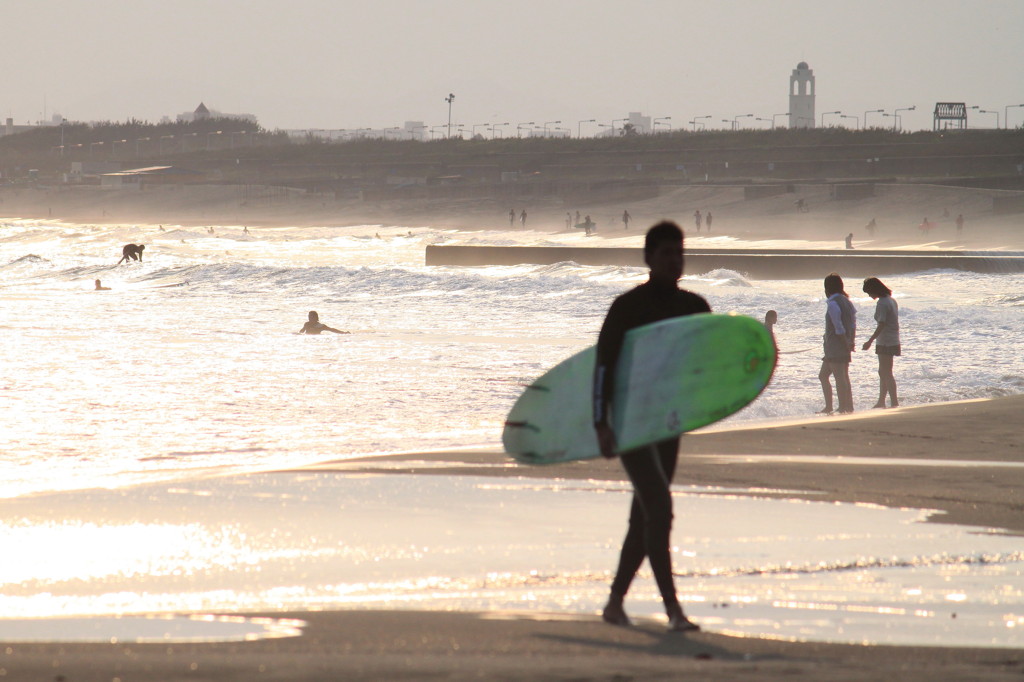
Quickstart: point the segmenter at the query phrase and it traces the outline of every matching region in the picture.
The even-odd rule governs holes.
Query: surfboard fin
[[[532,384],[525,387],[528,389],[537,390],[547,392],[551,392],[549,387],[537,384]]]

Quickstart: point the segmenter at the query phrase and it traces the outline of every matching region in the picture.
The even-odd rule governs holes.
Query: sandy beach
[[[303,621],[302,636],[244,642],[183,643],[0,643],[0,677],[15,680],[353,680],[806,680],[1019,680],[1024,674],[1024,655],[1014,649],[851,645],[728,636],[709,631],[688,635],[668,635],[661,620],[638,618],[633,628],[609,627],[595,613],[446,610],[315,610],[315,605],[250,615]],[[1024,442],[1019,425],[1024,395],[990,400],[942,403],[699,432],[683,438],[677,485],[719,487],[729,495],[933,510],[928,522],[980,527],[1011,535],[1024,534]],[[1019,218],[990,216],[990,193],[934,187],[895,187],[872,199],[837,206],[824,186],[806,190],[813,211],[796,215],[790,197],[745,203],[738,188],[685,188],[629,208],[638,226],[668,215],[684,222],[696,206],[714,209],[722,233],[748,240],[798,238],[839,242],[848,230],[858,230],[874,214],[888,218],[871,242],[872,248],[1012,248],[1017,242]],[[119,197],[65,193],[5,195],[5,210],[12,215],[100,222],[140,222],[151,226],[175,216],[178,224],[318,225],[347,224],[441,225],[458,229],[501,228],[509,207],[447,203],[413,212],[402,206],[334,206],[317,198],[287,199],[258,210],[242,206],[232,190],[217,190],[206,196]],[[515,466],[496,448],[419,452],[318,464],[307,469],[258,474],[278,478],[289,495],[304,496],[300,473],[315,473],[341,478],[365,475],[532,477],[543,480],[624,481],[617,461],[596,461],[544,468]],[[969,231],[960,239],[946,223],[933,235],[921,235],[915,226],[922,214],[940,215],[943,210],[968,215]],[[561,230],[566,205],[531,206],[537,229]],[[84,504],[73,511],[102,525],[109,510]],[[621,206],[594,211],[602,225],[615,226]],[[634,234],[600,230],[596,242],[610,245]],[[186,519],[204,512],[194,501],[175,512]],[[399,505],[381,524],[399,525],[407,522]],[[279,502],[264,512],[286,518],[291,509]],[[58,518],[67,510],[57,507],[47,512]],[[247,477],[234,475],[239,486]]]
[[[642,619],[632,628],[609,627],[595,615],[552,613],[465,613],[410,611],[299,611],[262,615],[306,621],[302,636],[241,643],[179,644],[7,644],[0,667],[10,680],[248,680],[398,679],[617,680],[641,679],[768,680],[872,680],[895,675],[901,680],[1012,680],[1024,675],[1024,657],[1016,650],[841,645],[730,637],[709,632],[687,635],[667,635],[660,621]],[[1023,440],[1015,421],[1024,406],[1024,396],[942,404],[805,420],[786,424],[690,434],[684,438],[678,484],[707,484],[730,489],[786,490],[785,496],[941,510],[930,521],[993,527],[1016,533],[1024,530],[1019,491],[1024,480]],[[567,479],[622,479],[618,462],[592,461],[548,468],[493,466],[508,460],[498,450],[419,453],[318,465],[309,470],[349,476],[369,472],[429,475],[526,476]],[[393,523],[401,523],[402,511],[396,507]]]

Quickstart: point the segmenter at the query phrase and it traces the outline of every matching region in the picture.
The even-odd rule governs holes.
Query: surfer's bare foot
[[[823,409],[816,412],[816,414],[819,414],[830,415],[833,413],[833,409],[829,407],[827,407]]]
[[[602,614],[602,619],[609,624],[620,626],[627,626],[631,625],[631,621],[625,611],[621,602],[609,601],[604,608]]]
[[[891,407],[894,408],[900,407],[898,401],[894,400],[891,403]]]
[[[700,630],[700,626],[687,618],[680,609],[680,611],[669,616],[668,632],[692,632]]]
[[[884,409],[886,406],[884,402],[879,402],[872,406],[872,409]]]

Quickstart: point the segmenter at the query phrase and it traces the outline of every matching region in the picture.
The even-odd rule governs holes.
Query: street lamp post
[[[723,119],[722,118],[722,122],[730,124],[730,130],[735,130],[735,126],[736,124],[735,120]]]
[[[472,124],[471,127],[471,138],[475,138],[476,134],[475,132],[476,128],[481,126],[485,127],[489,124],[485,123],[483,124]]]
[[[588,119],[586,120],[582,120],[578,121],[578,127],[577,138],[580,139],[581,137],[581,129],[582,123],[586,122],[589,123],[596,122],[596,119]]]
[[[906,108],[898,108],[894,110],[894,114],[896,117],[894,124],[894,132],[896,129],[896,125],[898,125],[900,130],[902,130],[901,118],[899,115],[899,111],[911,111],[916,110],[916,105]]]
[[[1024,107],[1024,104],[1018,104],[1016,105],[1007,105],[1004,109],[1004,117],[1003,122],[1004,128],[1008,129],[1009,127],[1008,108],[1017,108]]]
[[[824,117],[827,115],[833,115],[840,114],[843,112],[836,110],[838,111],[824,112],[822,113],[820,126],[824,128]]]
[[[858,116],[852,115],[847,115],[843,114],[839,117],[842,118],[851,118],[855,120],[855,130],[859,129],[860,125],[860,121]]]
[[[545,122],[543,125],[544,136],[547,137],[548,133],[548,126],[551,125],[557,124],[561,124],[561,120],[556,120],[558,121]]]
[[[775,119],[779,116],[789,116],[792,114],[789,112],[784,112],[786,113],[773,114],[772,117],[772,129],[774,130],[776,126]]]
[[[431,139],[435,138],[434,137],[434,131],[440,128],[441,129],[445,129],[445,125],[438,125],[440,126],[435,126],[431,127],[430,131],[431,133]]]
[[[447,135],[450,139],[451,135],[451,117],[452,103],[455,98],[454,94],[450,93],[445,99],[448,104],[448,130]]]
[[[495,123],[491,128],[492,135],[492,139],[495,139],[498,128],[502,126],[507,126],[511,124],[508,122],[504,122],[502,123]]]
[[[879,109],[877,110],[873,110],[865,111],[864,114],[863,125],[864,129],[868,129],[868,114],[873,113],[884,113],[884,109]]]
[[[517,125],[517,137],[521,137],[521,130],[524,128],[535,125],[535,122],[531,121],[529,122],[524,122]]]
[[[738,119],[743,118],[749,117],[753,118],[755,114],[745,114],[734,117],[733,121],[733,125],[732,130],[738,130],[739,126]]]
[[[670,116],[664,117],[654,118],[652,124],[652,134],[656,132],[656,129],[660,121],[671,121],[672,117]],[[669,128],[671,131],[671,124],[669,123],[667,124],[662,124]]]
[[[61,139],[60,150],[60,156],[63,157],[64,155],[64,150],[65,146],[64,141],[64,134],[66,119],[62,118],[60,122]]]
[[[759,117],[755,117],[755,121],[767,122],[773,125],[774,127],[774,123],[773,119],[768,119]]]
[[[698,123],[702,125],[702,129],[706,129],[706,125],[700,119],[710,119],[714,117],[711,115],[705,115],[703,116],[697,116],[690,122],[693,126],[694,131],[696,130],[696,126]]]
[[[143,141],[150,141],[151,138],[147,137],[141,138],[136,138],[136,157],[139,158],[140,156],[140,143]]]
[[[206,149],[208,152],[211,148],[211,140],[213,135],[221,135],[223,131],[216,131],[207,133],[207,140]]]
[[[999,116],[998,111],[994,111],[978,109],[978,113],[993,114],[996,116],[996,129],[1000,129]]]
[[[611,130],[613,137],[614,135],[615,127],[615,123],[618,122],[625,122],[629,120],[628,118],[623,118],[619,119],[613,119],[611,123]]]
[[[418,126],[413,126],[410,130],[410,139],[419,139],[418,134],[417,136],[417,131],[422,130],[429,127],[425,125],[420,125]]]

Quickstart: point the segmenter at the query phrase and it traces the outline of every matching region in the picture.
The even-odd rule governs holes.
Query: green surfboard
[[[620,452],[651,444],[721,420],[751,403],[767,387],[775,367],[776,349],[770,333],[758,320],[740,315],[708,313],[675,318],[631,330],[626,336],[617,369],[611,421]],[[504,450],[522,463],[549,464],[600,457],[593,421],[592,387],[596,348],[591,347],[559,363],[527,387],[511,409],[503,431]]]

